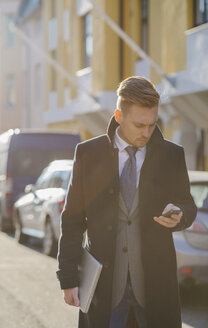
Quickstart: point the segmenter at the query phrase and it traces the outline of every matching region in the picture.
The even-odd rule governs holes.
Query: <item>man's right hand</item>
[[[79,298],[78,296],[79,288],[77,287],[72,288],[63,290],[64,294],[64,299],[66,304],[74,306],[79,307],[80,305]]]

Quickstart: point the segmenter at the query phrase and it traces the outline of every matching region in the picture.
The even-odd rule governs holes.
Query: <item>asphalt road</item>
[[[191,291],[187,292],[181,292],[182,308],[182,315],[184,326],[183,328],[189,327],[200,328],[208,328],[208,286],[200,286],[193,288]]]
[[[13,237],[1,232],[0,233],[0,328],[73,328],[77,327],[78,311],[76,308],[66,305],[63,300],[63,296],[60,290],[58,281],[56,279],[55,273],[57,265],[56,260],[41,254],[38,247],[33,246],[33,249],[17,244]],[[183,324],[183,328],[208,328],[208,287],[194,289],[190,294],[182,293]]]

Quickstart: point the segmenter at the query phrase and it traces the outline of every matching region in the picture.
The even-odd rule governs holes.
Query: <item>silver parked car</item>
[[[43,252],[48,255],[54,255],[57,249],[57,243],[60,233],[60,215],[62,211],[65,200],[66,192],[73,165],[73,160],[55,160],[46,167],[41,174],[34,185],[27,185],[25,188],[25,194],[16,201],[14,205],[14,212],[13,216],[15,229],[15,237],[19,243],[26,243],[29,236],[40,238],[42,240]]]
[[[194,199],[198,209],[196,219],[191,227],[183,231],[173,233],[175,246],[176,250],[179,282],[186,287],[190,287],[195,284],[208,283],[208,172],[200,171],[189,171],[189,176],[191,187],[191,193]]]

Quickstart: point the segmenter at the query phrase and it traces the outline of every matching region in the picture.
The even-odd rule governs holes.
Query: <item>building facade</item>
[[[121,80],[132,75],[142,75],[151,79],[156,85],[161,94],[160,119],[160,124],[165,137],[185,146],[187,164],[190,169],[208,169],[208,157],[207,150],[208,134],[207,130],[208,122],[208,112],[206,104],[208,95],[207,86],[208,67],[206,59],[208,39],[208,26],[207,1],[189,0],[184,1],[158,0],[133,0],[129,1],[121,0],[98,0],[94,1],[102,11],[106,14],[159,65],[172,83],[167,83],[158,73],[113,31],[106,23],[102,15],[97,12],[90,1],[85,0],[73,1],[62,0],[58,1],[44,2],[45,41],[48,53],[60,63],[75,79],[76,83],[71,83],[47,65],[46,86],[47,90],[44,120],[48,127],[53,127],[81,130],[84,139],[105,132],[108,121],[116,106],[116,88]]]
[[[0,52],[0,77],[1,75],[0,84],[1,84],[0,89],[0,132],[4,131],[11,128],[15,128],[21,124],[21,89],[20,85],[21,75],[21,70],[18,64],[20,60],[20,42],[10,28],[10,24],[14,21],[17,9],[18,9],[19,1],[14,1],[12,0],[6,1],[0,0],[0,45],[1,43]]]
[[[18,29],[23,32],[27,40],[31,40],[34,48],[29,44],[17,33],[17,36],[20,41],[20,49],[21,59],[20,63],[21,69],[21,76],[22,102],[21,109],[22,113],[21,128],[45,128],[46,126],[43,119],[44,111],[44,96],[45,92],[44,81],[44,62],[41,56],[35,49],[45,50],[43,31],[43,17],[41,1],[39,0],[24,0],[20,2],[16,16],[15,22]]]
[[[208,170],[208,111],[207,107],[208,93],[208,65],[206,60],[208,43],[208,0],[129,0],[93,0],[58,0],[43,1],[33,0],[22,0],[18,10],[18,25],[24,33],[32,39],[38,48],[42,49],[45,56],[35,55],[35,51],[27,42],[22,48],[23,57],[22,90],[23,113],[20,125],[31,127],[38,127],[43,126],[49,129],[62,130],[81,133],[82,139],[87,139],[105,132],[109,119],[113,113],[116,105],[116,90],[120,81],[129,76],[136,75],[142,75],[153,81],[161,95],[161,100],[159,114],[159,124],[165,137],[184,146],[188,168]],[[163,74],[157,72],[140,52],[133,50],[133,46],[128,44],[125,39],[121,38],[118,30],[114,31],[107,23],[109,18],[159,66]]]
[[[42,20],[41,3],[39,0],[31,1],[17,1],[0,1],[1,17],[1,42],[2,46],[0,51],[1,57],[1,75],[2,91],[0,117],[0,133],[9,129],[22,128],[44,128],[45,124],[43,119],[44,111],[43,98],[44,100],[44,81],[43,60],[16,32],[12,30],[10,24],[11,22],[21,29],[28,39],[32,40],[35,45],[40,48],[44,48],[42,29]]]

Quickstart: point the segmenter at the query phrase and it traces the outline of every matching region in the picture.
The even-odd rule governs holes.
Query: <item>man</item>
[[[130,77],[121,83],[117,92],[118,96],[117,109],[109,124],[106,134],[81,143],[77,146],[75,154],[73,172],[70,182],[66,201],[62,216],[62,233],[60,238],[58,259],[60,264],[57,273],[64,295],[65,303],[79,307],[79,295],[78,264],[81,254],[83,233],[87,230],[89,241],[89,249],[92,255],[104,265],[88,314],[83,314],[80,310],[79,321],[79,328],[123,328],[136,326],[142,328],[181,328],[180,304],[178,290],[176,260],[175,251],[172,236],[173,231],[185,229],[192,224],[196,214],[196,208],[191,196],[183,148],[164,139],[157,125],[159,96],[152,83],[141,77]],[[170,218],[162,215],[171,209],[179,210],[179,214],[172,214]]]

